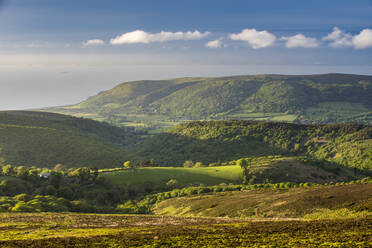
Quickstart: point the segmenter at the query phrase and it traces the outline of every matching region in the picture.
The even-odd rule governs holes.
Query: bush
[[[21,201],[19,202],[12,208],[11,209],[12,212],[35,212],[35,209],[30,205],[25,202]]]

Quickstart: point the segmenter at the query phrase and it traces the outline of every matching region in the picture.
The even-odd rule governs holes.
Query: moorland
[[[5,247],[201,247],[273,247],[277,246],[298,247],[371,247],[372,203],[372,141],[371,112],[372,76],[336,74],[305,76],[263,75],[216,78],[187,78],[157,81],[141,81],[125,83],[90,98],[80,104],[30,111],[0,111],[0,246]]]

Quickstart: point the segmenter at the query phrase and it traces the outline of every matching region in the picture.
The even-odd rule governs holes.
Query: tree
[[[131,169],[135,166],[134,165],[131,161],[127,161],[123,163],[123,166],[127,169]]]
[[[170,179],[166,184],[167,186],[171,188],[175,187],[178,183],[179,182],[175,179]]]
[[[58,196],[68,199],[73,199],[74,195],[74,193],[70,187],[66,186],[61,186],[58,191]]]
[[[12,208],[11,209],[12,212],[34,212],[35,210],[34,208],[25,202],[21,201],[19,202]]]
[[[300,150],[300,144],[296,143],[294,146],[294,151],[296,152]]]
[[[54,186],[54,188],[58,189],[61,183],[63,178],[61,173],[56,172],[52,171],[54,172],[51,172],[49,179],[49,184],[53,186]]]
[[[193,167],[196,168],[204,167],[203,163],[201,162],[196,162]]]
[[[248,163],[247,164],[247,160],[244,159],[240,159],[236,161],[236,165],[239,166],[244,169],[244,167],[245,169]]]
[[[237,160],[236,165],[240,166],[243,170],[243,183],[245,184],[249,182],[249,170],[251,166],[251,163],[252,159],[247,158],[245,159],[241,159]]]
[[[90,172],[90,168],[86,167],[83,167],[79,168],[75,170],[68,174],[71,176],[74,176],[79,178],[82,183],[89,180],[91,176]]]
[[[27,179],[28,173],[28,169],[24,166],[19,166],[14,169],[16,173],[16,176],[23,179]]]
[[[185,168],[192,168],[194,165],[193,161],[191,160],[186,160],[183,165]]]
[[[53,170],[53,171],[58,172],[65,172],[66,171],[66,167],[62,164],[56,164]]]
[[[97,167],[93,167],[92,170],[92,172],[94,176],[94,180],[95,182],[99,174],[99,169]]]
[[[14,174],[14,170],[12,166],[9,164],[2,167],[2,174],[5,176],[12,176]]]

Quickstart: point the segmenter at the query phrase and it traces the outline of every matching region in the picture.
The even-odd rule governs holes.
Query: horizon
[[[0,110],[22,110],[75,104],[123,82],[142,80],[161,80],[184,77],[213,77],[260,74],[290,74],[297,75],[334,73],[372,75],[372,16],[372,0],[363,0],[356,3],[345,0],[300,2],[292,0],[278,1],[249,1],[237,0],[232,4],[226,1],[182,1],[175,3],[169,0],[159,1],[155,4],[148,0],[139,2],[110,0],[106,1],[93,0],[89,1],[55,0],[51,1],[35,0],[31,3],[26,0],[0,0],[0,75]]]

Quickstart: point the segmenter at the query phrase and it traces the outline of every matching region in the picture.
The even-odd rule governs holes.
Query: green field
[[[202,185],[217,185],[221,183],[240,183],[242,179],[242,169],[238,166],[222,166],[218,167],[185,168],[175,167],[158,167],[140,168],[132,170],[105,173],[105,177],[112,183],[118,185],[134,187],[134,188],[143,186],[144,184],[157,185],[165,185],[172,179],[177,181],[176,184],[179,187],[204,184]]]
[[[275,121],[292,122],[297,119],[298,115],[293,114],[279,113],[265,113],[253,112],[245,110],[240,110],[242,111],[238,111],[227,114],[226,116],[228,119],[239,120],[258,120],[271,121]]]
[[[208,218],[184,218],[157,216],[100,215],[72,214],[67,213],[59,214],[42,214],[0,214],[0,246],[5,248],[16,247],[32,248],[37,247],[49,248],[70,247],[188,247],[367,247],[371,246],[372,224],[371,219],[325,220],[307,221],[286,219],[282,220],[259,220],[253,221],[244,219]]]

